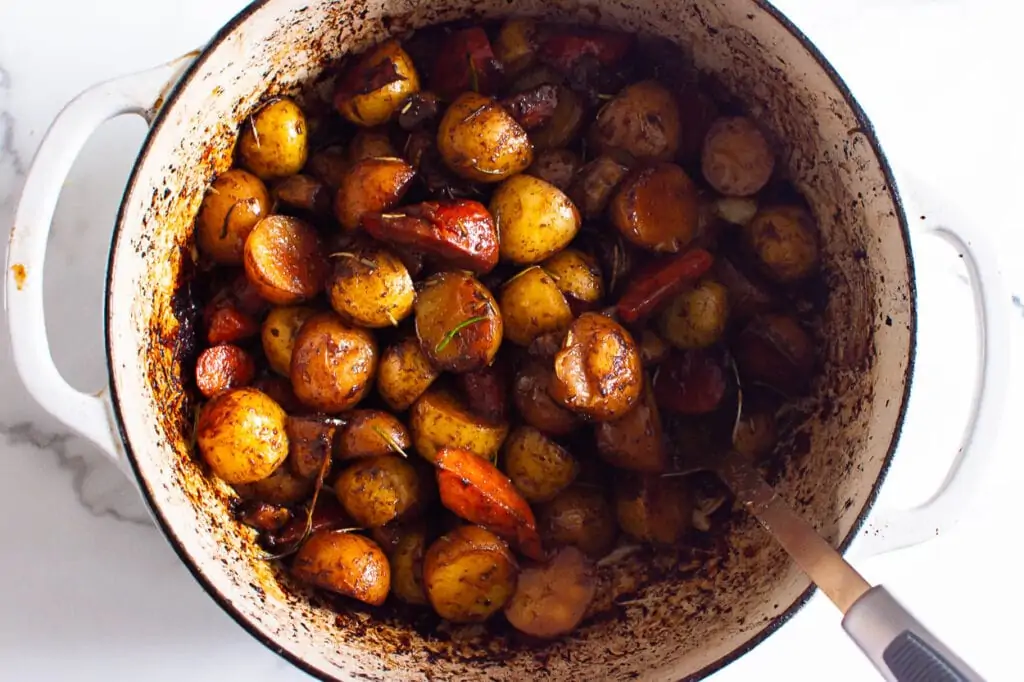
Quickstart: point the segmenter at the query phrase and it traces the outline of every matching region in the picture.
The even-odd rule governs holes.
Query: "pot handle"
[[[916,177],[899,176],[899,186],[906,189],[912,201],[903,196],[908,221],[920,224],[926,233],[949,242],[961,255],[968,271],[977,323],[978,345],[977,377],[973,391],[970,414],[954,460],[944,480],[934,494],[920,506],[909,509],[883,510],[870,517],[853,549],[855,555],[865,557],[881,554],[922,543],[943,534],[957,523],[979,490],[982,479],[995,455],[1009,377],[1010,357],[1009,296],[998,254],[980,226],[958,213],[941,198],[941,194]]]
[[[14,225],[11,230],[6,271],[5,301],[14,362],[22,380],[36,401],[59,420],[98,446],[124,471],[128,470],[119,438],[108,386],[95,393],[83,393],[69,385],[60,374],[51,355],[44,314],[43,283],[46,248],[53,216],[64,181],[84,144],[103,122],[124,114],[137,114],[151,124],[167,93],[196,55],[191,53],[157,67],[100,83],[82,92],[62,109],[49,128],[31,164],[16,212]]]

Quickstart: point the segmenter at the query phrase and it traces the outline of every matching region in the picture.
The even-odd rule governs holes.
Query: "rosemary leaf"
[[[435,352],[440,352],[452,342],[459,332],[475,323],[487,320],[487,316],[479,315],[467,319],[453,327],[442,339],[435,347]]]

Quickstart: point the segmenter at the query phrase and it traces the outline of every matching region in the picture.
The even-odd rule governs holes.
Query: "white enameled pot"
[[[1008,329],[996,303],[1003,298],[997,257],[966,217],[952,215],[921,187],[896,183],[865,115],[834,71],[806,38],[765,0],[621,0],[438,0],[262,0],[242,11],[202,51],[162,66],[95,86],[68,104],[50,128],[32,164],[11,235],[6,294],[15,362],[30,392],[45,408],[107,452],[138,485],[157,522],[186,565],[215,600],[258,639],[310,673],[325,679],[578,680],[621,679],[677,680],[702,678],[755,646],[798,609],[809,595],[809,581],[752,521],[736,524],[724,561],[686,577],[653,579],[645,566],[627,563],[617,575],[640,596],[611,617],[594,619],[571,638],[537,649],[500,630],[413,626],[399,614],[327,609],[257,556],[251,532],[233,522],[225,487],[203,474],[191,451],[191,404],[181,388],[179,287],[193,219],[211,176],[227,168],[239,122],[265,96],[295,90],[339,56],[423,25],[472,16],[494,18],[514,14],[612,26],[668,37],[691,50],[697,66],[717,76],[782,143],[781,162],[809,201],[820,225],[832,293],[823,322],[825,368],[806,407],[811,417],[788,437],[804,446],[777,484],[782,493],[837,546],[867,555],[922,542],[950,526],[976,489],[992,447],[1006,380]],[[914,510],[870,510],[896,447],[909,394],[915,347],[915,287],[910,231],[933,234],[954,244],[968,264],[980,330],[979,378],[967,431],[949,475],[930,501]],[[104,120],[126,113],[142,115],[152,126],[133,171],[114,229],[107,279],[105,322],[110,382],[97,396],[77,392],[61,378],[49,354],[43,309],[43,270],[48,231],[63,179],[86,140]],[[908,208],[908,194],[926,208]]]

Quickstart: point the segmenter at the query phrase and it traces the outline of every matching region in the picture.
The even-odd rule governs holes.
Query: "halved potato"
[[[205,397],[210,398],[224,391],[249,385],[255,377],[255,363],[251,355],[241,348],[232,344],[219,344],[207,348],[197,357],[195,372],[196,386]]]
[[[579,471],[579,465],[571,453],[531,426],[521,426],[512,432],[505,443],[503,467],[507,475],[526,500],[531,503],[543,502],[552,499],[562,490],[572,483]]]
[[[348,161],[354,165],[366,159],[383,158],[393,158],[398,156],[385,127],[378,129],[360,129],[349,143],[348,152]]]
[[[396,455],[386,455],[377,457],[366,457],[358,459],[342,471],[334,486],[335,493],[345,510],[360,528],[371,528],[381,526],[420,509],[424,501],[423,488],[418,472],[404,457]]]
[[[589,305],[597,305],[604,297],[604,287],[600,267],[595,258],[576,249],[564,249],[542,263],[541,267],[554,279],[557,286],[567,298]]]
[[[525,130],[495,100],[473,92],[466,92],[460,96],[448,107],[441,121],[438,133],[438,150],[446,165],[457,174],[469,180],[488,183],[498,182],[524,170],[533,162],[533,148]]]
[[[199,251],[219,264],[235,265],[243,263],[244,245],[247,237],[258,222],[269,214],[271,209],[271,199],[266,187],[258,177],[242,169],[231,169],[220,175],[213,181],[202,202],[196,221],[196,238]]]
[[[551,436],[565,436],[580,427],[582,422],[578,416],[554,400],[548,390],[554,378],[554,370],[537,361],[525,364],[518,373],[513,384],[513,400],[520,415],[526,423]]]
[[[618,530],[614,511],[602,487],[582,484],[575,484],[562,491],[552,500],[539,506],[537,510],[538,529],[546,546],[574,546],[593,558],[601,558],[610,552],[614,546]]]
[[[570,88],[562,85],[558,85],[558,101],[552,118],[541,127],[530,132],[530,138],[536,149],[549,149],[567,146],[575,140],[582,127],[585,111],[583,102],[578,94]]]
[[[594,149],[600,154],[626,154],[637,160],[668,161],[674,157],[679,148],[681,129],[678,107],[675,98],[665,87],[653,80],[647,80],[626,87],[600,110],[590,130],[589,136]]]
[[[649,380],[645,382],[645,389],[639,402],[623,416],[615,420],[598,423],[595,428],[596,443],[599,455],[608,463],[620,468],[644,472],[664,472],[668,464],[668,457],[664,441],[661,420]]]
[[[545,333],[567,329],[572,322],[572,311],[554,279],[542,267],[534,266],[523,271],[507,282],[501,291],[499,304],[504,325],[505,335],[511,342],[521,346],[528,346],[537,337]]]
[[[613,197],[609,210],[611,221],[626,239],[640,247],[661,252],[677,252],[690,242],[698,231],[699,212],[696,186],[682,168],[670,163],[660,163],[639,169],[624,180]]]
[[[425,529],[421,527],[401,529],[394,548],[389,554],[392,573],[392,591],[397,598],[409,604],[424,605],[429,603],[423,579],[423,565],[428,543]]]
[[[473,413],[450,392],[444,389],[430,388],[416,401],[410,412],[410,428],[414,446],[418,453],[432,463],[441,447],[453,447],[468,450],[489,461],[494,460],[508,433],[508,422],[495,424]]]
[[[414,336],[409,336],[386,349],[381,358],[376,383],[377,391],[388,406],[397,411],[408,409],[430,386],[440,373],[433,365],[422,349],[419,340]]]
[[[505,616],[513,627],[531,636],[543,638],[554,638],[570,633],[582,620],[596,592],[597,586],[596,569],[583,553],[574,547],[564,547],[544,564],[527,566],[519,573],[516,590],[505,608]]]
[[[362,409],[346,413],[347,422],[338,435],[336,443],[337,456],[342,460],[369,457],[376,457],[391,454],[401,454],[400,450],[407,450],[412,443],[408,430],[395,416],[380,410]]]
[[[293,505],[307,498],[313,490],[314,481],[301,477],[292,472],[291,467],[286,463],[280,466],[268,477],[252,483],[236,484],[234,488],[241,498],[247,500],[257,500],[276,505]]]
[[[514,76],[531,67],[536,58],[536,41],[537,27],[536,22],[530,19],[514,18],[505,21],[500,28],[497,39],[494,44],[495,55],[504,67],[505,73],[510,76]]]
[[[286,429],[289,439],[289,450],[288,463],[293,473],[302,478],[312,480],[316,479],[322,471],[329,470],[331,464],[324,461],[331,458],[336,432],[342,423],[340,419],[325,417],[308,417],[288,416],[286,423]]]
[[[534,176],[522,174],[510,178],[497,187],[488,207],[495,219],[499,234],[499,251],[501,260],[519,264],[530,264],[537,263],[565,248],[575,237],[580,227],[580,215],[570,199],[558,188]]]
[[[419,293],[415,305],[415,327],[423,352],[437,368],[454,372],[463,372],[481,368],[492,362],[500,346],[503,335],[503,320],[498,305],[488,289],[469,273],[460,271],[447,271],[426,280]]]
[[[426,554],[423,565],[423,578],[429,600],[434,609],[442,618],[459,623],[482,622],[501,609],[510,598],[515,590],[518,566],[506,543],[496,535],[478,526],[462,526],[443,536],[431,545]]]
[[[286,413],[265,394],[253,388],[238,388],[220,394],[205,404],[200,412],[196,429],[198,450],[216,476],[230,484],[252,483],[267,478],[283,463],[288,454],[288,438],[285,428]]]
[[[308,127],[304,112],[292,99],[278,98],[270,101],[249,117],[239,137],[237,148],[239,164],[263,180],[269,180],[286,177],[300,172],[306,163],[308,152]]]
[[[294,304],[314,297],[322,290],[327,267],[319,237],[312,226],[297,218],[273,214],[262,220],[255,226],[246,239],[244,250],[244,261],[246,276],[262,297],[268,301],[280,305]]]
[[[333,106],[349,121],[363,127],[372,127],[387,123],[393,114],[410,94],[420,90],[420,81],[413,61],[396,40],[389,40],[372,48],[359,57],[345,72],[339,80]]]
[[[391,572],[389,563],[384,553],[378,545],[366,537],[341,530],[316,532],[307,539],[297,553],[291,569],[292,574],[301,581],[374,605],[384,604],[390,589]]]
[[[399,204],[411,185],[416,172],[414,168],[400,158],[391,157],[379,158],[374,157],[355,162],[345,175],[337,192],[334,204],[335,214],[343,227],[348,230],[354,230],[359,227],[364,216],[371,213],[385,211]]]
[[[276,372],[284,376],[290,376],[291,358],[296,337],[304,322],[310,317],[317,312],[315,308],[304,306],[283,306],[272,308],[263,322],[261,333],[261,340],[263,349],[271,368]]]
[[[301,328],[294,345],[290,375],[297,398],[305,404],[327,413],[337,413],[355,406],[369,392],[377,362],[377,346],[372,334],[364,329],[348,325],[332,311],[311,316]]]
[[[688,481],[683,477],[667,477],[656,475],[623,477],[615,487],[616,513],[619,524],[623,531],[641,541],[669,545],[679,542],[692,527],[693,497]]]
[[[400,258],[384,248],[365,247],[333,254],[334,267],[328,278],[327,288],[331,307],[343,317],[363,327],[380,328],[395,326],[412,312],[416,295],[411,276]]]

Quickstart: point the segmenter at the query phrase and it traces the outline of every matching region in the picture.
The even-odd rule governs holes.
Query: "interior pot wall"
[[[658,575],[681,575],[676,581],[647,584],[655,572],[637,561],[604,581],[605,601],[621,592],[635,593],[635,601],[590,621],[577,635],[537,651],[507,633],[468,628],[411,628],[392,615],[380,618],[366,610],[332,611],[311,603],[303,592],[279,577],[256,555],[250,531],[235,524],[228,510],[226,489],[204,474],[190,452],[192,405],[181,389],[182,330],[175,314],[175,296],[193,218],[210,177],[228,167],[238,124],[265,95],[291,91],[340,55],[417,26],[475,15],[505,16],[514,10],[509,1],[396,2],[271,0],[260,4],[244,22],[231,25],[171,98],[134,172],[115,243],[108,300],[110,357],[122,423],[144,489],[169,535],[204,583],[259,636],[320,673],[346,679],[523,679],[529,676],[562,679],[679,679],[698,674],[764,634],[804,593],[809,583],[753,523],[742,519],[733,530],[727,555],[696,570],[672,564],[659,566]],[[624,0],[613,5],[550,0],[519,0],[514,13],[605,25],[666,36],[692,50],[698,67],[714,73],[781,142],[781,162],[809,200],[821,227],[832,294],[821,333],[825,367],[814,398],[803,406],[815,416],[791,434],[788,447],[802,452],[782,476],[780,491],[836,543],[848,537],[870,502],[898,423],[910,353],[912,314],[908,266],[903,229],[884,175],[859,120],[827,73],[767,7],[752,1],[704,0],[683,5],[672,0]]]

